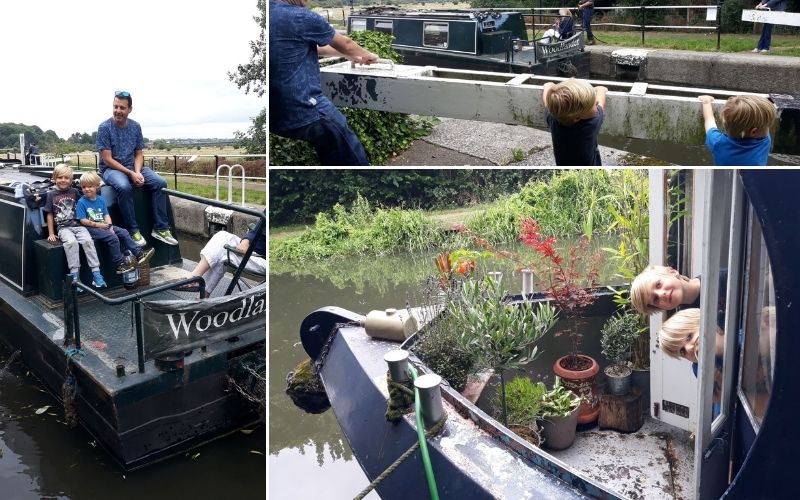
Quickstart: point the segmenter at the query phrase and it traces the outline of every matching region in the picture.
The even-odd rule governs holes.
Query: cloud
[[[257,13],[255,0],[235,0],[228,2],[200,2],[185,0],[143,1],[122,3],[94,0],[63,2],[48,0],[29,0],[3,4],[3,42],[0,46],[0,57],[6,63],[0,100],[0,121],[37,125],[44,130],[53,130],[63,139],[75,132],[94,132],[99,123],[110,117],[114,90],[130,91],[135,102],[131,118],[141,123],[144,135],[152,139],[174,137],[232,137],[235,130],[247,130],[251,120],[266,104],[266,99],[246,94],[228,79],[227,73],[250,59],[250,41],[258,37],[259,27],[253,18]]]

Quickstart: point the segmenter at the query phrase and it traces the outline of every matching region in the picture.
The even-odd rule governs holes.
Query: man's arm
[[[580,9],[588,8],[593,6],[593,0],[588,0],[584,2],[579,2],[578,7]]]
[[[702,104],[702,111],[704,122],[705,131],[708,132],[711,128],[715,128],[717,127],[712,106],[713,100],[713,96],[704,95],[698,96],[698,98]]]
[[[363,48],[347,36],[336,33],[329,45],[318,47],[318,54],[327,57],[333,57],[342,56],[357,63],[364,64],[376,63],[379,57]]]

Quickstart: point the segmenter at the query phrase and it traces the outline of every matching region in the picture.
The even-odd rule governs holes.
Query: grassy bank
[[[628,47],[716,52],[717,37],[715,33],[683,33],[645,32],[645,43],[641,44],[641,32],[603,31],[595,29],[593,31],[597,39],[603,44]],[[748,52],[757,46],[759,35],[755,34],[722,34],[719,51],[727,53]],[[773,35],[771,49],[767,55],[800,56],[800,38],[792,35]]]

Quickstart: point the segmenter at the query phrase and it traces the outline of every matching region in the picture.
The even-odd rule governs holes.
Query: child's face
[[[72,179],[71,175],[61,175],[57,177],[56,176],[55,181],[56,187],[61,191],[67,190],[70,186]]]
[[[662,310],[672,310],[683,303],[683,281],[678,278],[678,272],[671,268],[668,270],[669,276],[657,275],[651,281],[651,295],[649,302],[649,306]]]
[[[683,345],[679,350],[679,356],[693,363],[698,362],[699,340],[699,331],[695,330],[692,334],[688,335]]]
[[[92,186],[86,185],[87,186],[82,186],[82,191],[84,195],[88,198],[93,200],[96,196],[97,188],[96,186]]]

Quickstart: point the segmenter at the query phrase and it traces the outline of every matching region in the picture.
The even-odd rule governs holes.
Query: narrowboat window
[[[366,30],[366,18],[351,18],[351,32],[362,31]]]
[[[423,30],[423,46],[448,48],[449,26],[447,23],[433,23],[425,22]]]
[[[390,21],[380,20],[375,20],[375,31],[383,32],[392,35],[393,33],[393,21],[389,20]]]
[[[759,427],[763,419],[771,391],[776,330],[776,322],[774,292],[772,285],[771,268],[762,236],[760,224],[756,218],[752,216],[753,224],[749,278],[748,299],[741,372],[741,386],[754,426]]]

